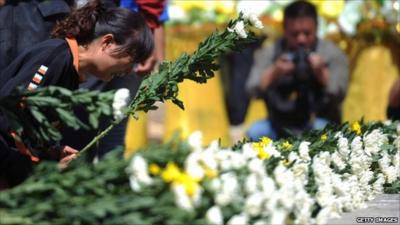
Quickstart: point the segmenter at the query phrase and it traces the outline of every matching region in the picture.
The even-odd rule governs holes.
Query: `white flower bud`
[[[112,105],[113,109],[113,115],[116,120],[124,118],[125,116],[123,112],[123,110],[125,110],[129,100],[130,96],[130,91],[126,88],[123,88],[119,89],[115,92]]]

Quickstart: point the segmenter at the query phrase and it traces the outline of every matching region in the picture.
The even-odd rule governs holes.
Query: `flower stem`
[[[87,144],[79,153],[79,155],[81,155],[85,153],[87,151],[95,144],[106,135],[108,135],[106,134],[114,128],[114,126],[115,126],[120,123],[123,119],[120,119],[113,121],[111,124],[98,135],[94,138],[93,137],[92,141]]]

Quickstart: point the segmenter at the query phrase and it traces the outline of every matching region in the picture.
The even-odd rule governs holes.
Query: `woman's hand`
[[[71,161],[77,157],[78,152],[77,150],[72,148],[68,146],[64,146],[61,150],[60,155],[60,160],[58,165],[60,169],[65,169]]]

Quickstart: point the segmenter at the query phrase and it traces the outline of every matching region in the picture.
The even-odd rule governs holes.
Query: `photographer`
[[[257,140],[263,136],[267,136],[276,139],[290,135],[297,135],[308,129],[321,129],[329,122],[341,123],[341,104],[347,91],[348,71],[348,63],[345,54],[331,42],[317,38],[316,33],[318,21],[315,6],[305,1],[296,1],[286,7],[284,13],[284,35],[270,47],[262,49],[256,53],[254,62],[246,88],[250,94],[264,99],[268,110],[268,119],[254,123],[247,132],[247,136],[253,140]]]

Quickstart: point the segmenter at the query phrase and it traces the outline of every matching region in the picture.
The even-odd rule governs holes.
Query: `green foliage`
[[[179,90],[178,83],[182,82],[186,79],[192,80],[198,83],[206,83],[208,79],[214,77],[214,72],[220,67],[214,60],[220,55],[228,51],[238,51],[247,44],[256,41],[254,34],[250,32],[248,38],[239,38],[236,33],[228,31],[226,28],[223,32],[213,32],[210,36],[200,43],[197,50],[191,55],[185,53],[173,62],[164,61],[161,65],[158,72],[146,77],[143,81],[136,96],[130,105],[130,109],[129,113],[133,114],[137,111],[142,110],[146,112],[157,108],[153,105],[158,101],[163,102],[167,100],[171,100],[175,104],[182,109],[184,109],[183,102],[177,98]],[[239,18],[230,22],[228,27],[230,27],[241,18]]]
[[[59,128],[64,126],[72,128],[76,130],[80,128],[88,129],[98,127],[98,120],[101,116],[110,117],[112,113],[113,92],[101,92],[85,90],[81,90],[71,91],[61,87],[50,86],[37,89],[34,91],[28,91],[21,88],[17,89],[15,94],[0,98],[0,112],[7,117],[10,122],[10,129],[16,132],[19,137],[27,139],[36,146],[42,146],[49,142],[59,141],[62,137]],[[88,112],[89,117],[87,124],[76,117],[73,110],[78,107]]]
[[[0,192],[0,224],[91,224],[161,224],[190,224],[203,219],[197,214],[187,212],[175,207],[174,196],[169,190],[169,186],[160,181],[151,188],[144,189],[139,194],[131,190],[126,172],[129,162],[122,159],[122,148],[112,152],[96,165],[73,163],[67,170],[59,171],[55,163],[45,162],[38,165],[35,169],[35,173],[24,183],[7,192]],[[175,159],[172,157],[188,151],[188,144],[181,142],[173,141],[165,145],[154,145],[151,150],[143,150],[142,154],[147,156],[156,162],[160,160],[157,155],[167,156],[163,161]]]

